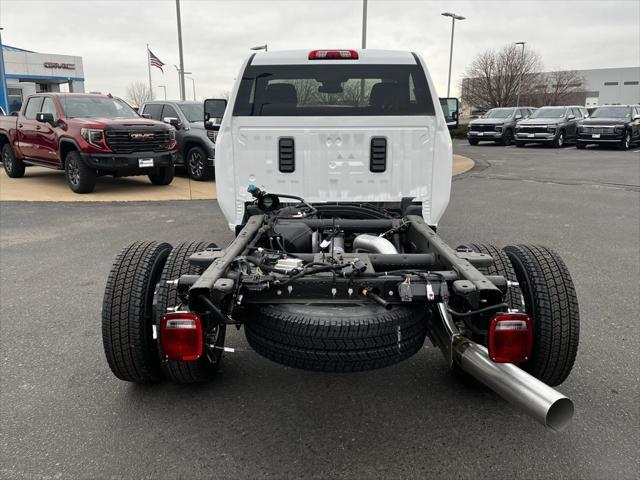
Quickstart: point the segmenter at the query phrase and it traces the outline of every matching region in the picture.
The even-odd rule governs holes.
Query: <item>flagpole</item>
[[[148,74],[149,82],[150,96],[150,100],[153,100],[153,90],[152,83],[150,59],[150,55],[149,44],[146,45],[147,49],[147,54]]]

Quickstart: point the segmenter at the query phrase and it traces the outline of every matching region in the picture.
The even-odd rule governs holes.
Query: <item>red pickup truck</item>
[[[93,191],[98,176],[105,175],[122,176],[147,175],[154,185],[169,185],[173,180],[176,155],[175,129],[164,123],[140,117],[125,101],[109,95],[50,93],[28,96],[20,112],[11,116],[0,116],[0,147],[4,169],[10,178],[19,178],[24,175],[26,166],[33,165],[64,170],[69,187],[76,193],[88,193]]]

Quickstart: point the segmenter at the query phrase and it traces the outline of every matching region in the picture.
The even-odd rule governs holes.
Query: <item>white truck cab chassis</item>
[[[451,249],[435,232],[447,205],[451,189],[452,146],[447,127],[457,123],[457,101],[438,98],[424,61],[415,53],[374,50],[303,50],[254,54],[245,61],[228,102],[214,99],[205,101],[204,121],[217,131],[216,168],[218,203],[237,238],[223,249],[208,241],[185,242],[174,247],[162,242],[137,242],[125,248],[115,261],[107,283],[102,316],[104,349],[110,368],[120,380],[153,383],[164,378],[187,383],[212,380],[223,356],[226,326],[243,327],[250,347],[265,357],[290,367],[327,372],[360,371],[388,366],[408,358],[421,350],[427,336],[442,352],[449,368],[473,376],[553,430],[561,430],[572,420],[573,402],[552,388],[568,377],[576,356],[579,332],[579,312],[573,283],[564,262],[552,249],[534,245],[511,245],[501,249],[489,244],[472,243]]]

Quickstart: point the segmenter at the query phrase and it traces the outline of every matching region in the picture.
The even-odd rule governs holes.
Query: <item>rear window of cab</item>
[[[233,112],[234,116],[403,116],[435,115],[434,106],[423,69],[418,64],[376,65],[338,64],[334,65],[256,65],[247,67],[241,80]]]

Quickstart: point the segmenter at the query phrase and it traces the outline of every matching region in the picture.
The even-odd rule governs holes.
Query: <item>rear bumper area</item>
[[[84,162],[90,167],[100,171],[112,174],[115,176],[125,176],[146,175],[161,167],[167,167],[176,164],[176,151],[170,151],[168,152],[139,152],[128,154],[100,153],[82,153],[81,156]]]

